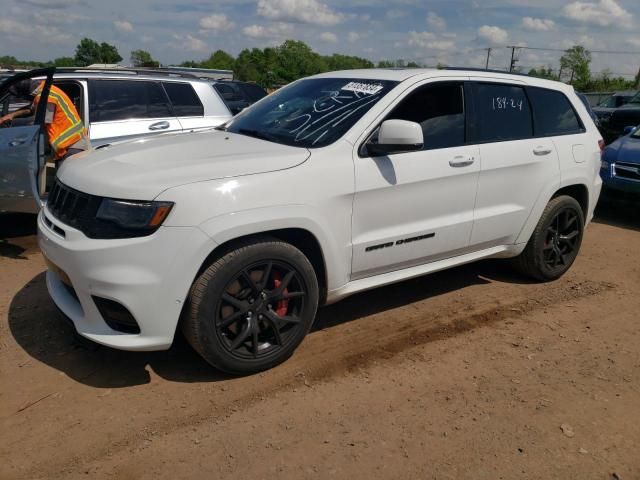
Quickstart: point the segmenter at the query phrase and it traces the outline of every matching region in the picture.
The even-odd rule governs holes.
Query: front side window
[[[109,80],[93,80],[89,82],[90,116],[92,122],[100,122],[133,119],[164,118],[172,116],[169,101],[161,85],[157,82],[143,81]]]
[[[312,78],[299,81],[272,94],[259,103],[244,111],[230,121],[226,127],[228,131],[293,146],[312,148],[327,146],[340,138],[368,111],[399,82],[385,80],[342,78]]]
[[[533,133],[531,110],[523,87],[517,86],[500,84],[476,83],[474,96],[477,115],[476,137],[478,142],[493,142],[531,138]]]
[[[446,82],[424,86],[409,94],[390,114],[386,119],[397,119],[415,122],[421,125],[423,133],[424,143],[423,149],[435,149],[463,145],[465,141],[465,125],[463,84]]]
[[[187,83],[164,82],[163,85],[171,102],[175,116],[181,117],[194,116],[204,116],[204,108],[198,96],[192,86]]]
[[[563,93],[557,91],[534,87],[528,89],[529,96],[534,110],[534,128],[536,136],[551,136],[580,133],[584,131],[582,126],[571,104],[567,98]]]
[[[631,98],[628,103],[633,104],[640,104],[640,92],[639,92]]]

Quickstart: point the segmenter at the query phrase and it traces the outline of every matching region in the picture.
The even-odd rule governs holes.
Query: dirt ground
[[[442,479],[640,479],[640,204],[609,200],[599,207],[596,220],[587,230],[582,251],[572,270],[557,282],[537,285],[515,274],[502,262],[486,261],[357,295],[320,311],[316,327],[289,362],[269,372],[245,378],[231,378],[215,372],[180,339],[169,352],[123,353],[77,339],[47,296],[43,273],[45,268],[33,234],[33,217],[0,216],[0,479],[142,478],[147,479],[257,478]]]

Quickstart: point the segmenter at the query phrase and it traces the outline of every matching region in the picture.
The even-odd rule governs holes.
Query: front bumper
[[[48,290],[54,302],[72,321],[79,334],[98,343],[123,350],[161,350],[169,348],[172,343],[183,304],[197,272],[203,261],[215,246],[214,242],[197,227],[162,227],[152,235],[133,239],[101,240],[87,238],[83,233],[55,219],[45,207],[38,214],[38,241],[43,254],[54,266],[47,271],[46,280]],[[141,333],[129,334],[111,329],[101,315],[92,296],[113,300],[125,307],[136,320]],[[71,289],[63,283],[64,275],[71,284]]]

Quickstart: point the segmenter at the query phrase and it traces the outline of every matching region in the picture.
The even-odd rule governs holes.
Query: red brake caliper
[[[278,301],[276,306],[275,311],[278,316],[286,316],[288,308],[289,300],[285,299]],[[281,276],[278,272],[274,271],[273,274],[274,282],[274,286],[276,289],[280,287],[281,281]],[[284,294],[288,294],[288,290],[286,287],[283,292]]]

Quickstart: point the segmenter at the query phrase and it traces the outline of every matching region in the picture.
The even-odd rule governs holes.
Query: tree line
[[[392,67],[407,68],[425,67],[418,62],[400,60],[381,60],[376,64],[365,58],[341,54],[321,55],[302,41],[286,40],[281,45],[273,47],[244,49],[235,57],[222,50],[216,50],[207,59],[183,61],[179,66],[214,69],[233,70],[237,79],[255,82],[265,87],[270,87],[287,83],[302,77],[328,71],[364,68],[388,68]],[[593,76],[590,69],[591,53],[582,46],[577,45],[567,49],[560,59],[560,68],[556,72],[549,66],[530,69],[528,74],[533,76],[569,82],[579,91],[604,91],[628,89],[634,88],[640,81],[640,72],[635,81],[613,76],[607,71],[603,72],[598,76]],[[124,60],[115,46],[105,42],[100,42],[84,37],[77,46],[73,57],[65,56],[46,62],[22,61],[12,56],[0,56],[0,66],[5,67],[82,67],[94,64],[115,64]],[[148,51],[139,49],[130,52],[129,63],[135,67],[162,67],[161,63],[154,59]],[[447,65],[438,64],[437,69]]]
[[[530,69],[527,75],[561,81],[572,84],[576,90],[584,92],[597,91],[631,90],[640,88],[640,70],[634,80],[628,80],[620,76],[614,77],[610,70],[605,70],[595,77],[591,71],[590,66],[592,59],[591,52],[582,46],[576,45],[566,50],[560,59],[560,64],[559,68],[556,72],[549,66]]]

